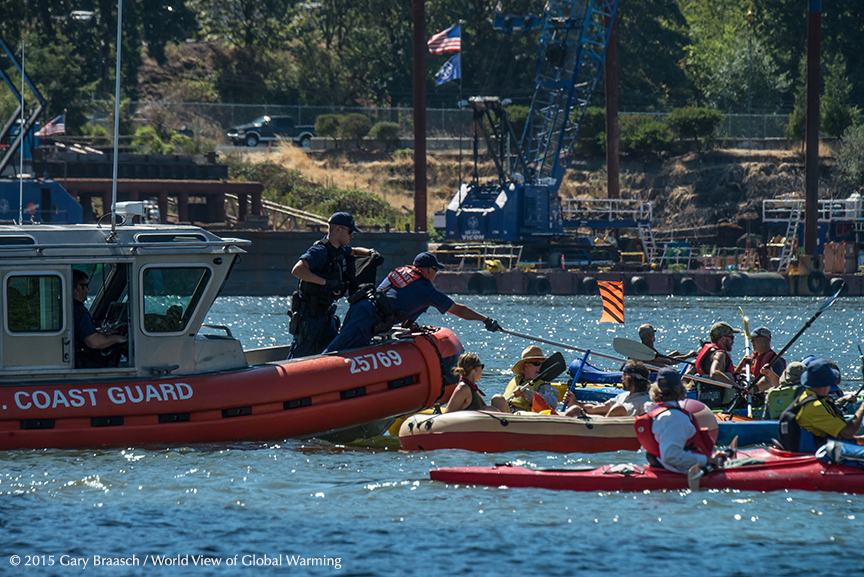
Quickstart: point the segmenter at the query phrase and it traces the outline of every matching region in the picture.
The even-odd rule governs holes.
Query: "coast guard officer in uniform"
[[[353,302],[346,316],[344,325],[337,336],[327,347],[324,352],[360,347],[369,344],[376,333],[391,329],[394,319],[406,327],[413,325],[417,318],[432,305],[442,314],[449,313],[466,320],[482,321],[488,331],[497,331],[502,329],[495,320],[453,300],[432,285],[439,270],[445,268],[431,252],[423,252],[416,256],[412,265],[398,268],[390,273],[375,291],[368,291],[367,298]]]
[[[345,294],[353,277],[353,268],[350,257],[371,256],[376,252],[370,249],[348,246],[353,236],[358,230],[352,216],[346,212],[336,212],[328,219],[328,232],[325,238],[316,242],[302,255],[292,269],[292,274],[298,279],[298,290],[292,294],[290,332],[294,337],[287,358],[301,357],[320,353],[338,334],[338,319],[335,315],[335,301]]]

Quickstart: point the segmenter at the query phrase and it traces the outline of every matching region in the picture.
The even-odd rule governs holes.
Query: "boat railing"
[[[169,250],[179,248],[201,248],[214,247],[221,248],[226,252],[233,246],[246,246],[251,245],[251,241],[246,239],[226,238],[214,240],[175,241],[167,242],[163,241],[151,242],[117,242],[98,244],[93,242],[83,243],[30,243],[26,244],[11,242],[4,242],[4,239],[23,238],[23,235],[19,237],[0,235],[0,252],[34,252],[41,254],[46,250],[92,249],[97,248],[126,249],[133,253],[142,249],[155,250]]]
[[[572,199],[562,199],[562,218],[567,221],[597,220],[651,222],[653,210],[650,202],[632,199]]]
[[[819,221],[864,221],[864,203],[861,198],[854,195],[847,199],[822,199],[818,201],[817,215]],[[803,211],[805,204],[804,198],[791,197],[779,199],[763,199],[763,212],[762,217],[763,223],[786,224],[793,218],[796,211]]]
[[[457,270],[494,268],[500,263],[499,271],[502,267],[505,271],[513,268],[521,261],[523,247],[519,245],[490,243],[466,243],[438,249],[432,251],[439,259],[446,263],[457,264]]]

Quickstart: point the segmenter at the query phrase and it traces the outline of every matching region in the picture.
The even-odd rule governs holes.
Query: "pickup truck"
[[[226,134],[227,138],[236,146],[244,146],[255,147],[260,142],[275,142],[278,137],[291,140],[296,144],[305,148],[310,146],[311,139],[314,135],[314,126],[296,125],[293,118],[289,116],[263,116],[247,124],[229,128]]]

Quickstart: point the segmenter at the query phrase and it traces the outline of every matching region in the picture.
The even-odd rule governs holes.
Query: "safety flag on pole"
[[[435,83],[437,87],[449,81],[457,79],[461,77],[460,62],[460,54],[457,54],[450,58],[439,70],[435,75]]]
[[[623,292],[623,281],[598,281],[598,286],[603,304],[603,313],[599,322],[624,323]]]
[[[461,29],[459,23],[447,29],[432,36],[427,42],[428,46],[429,52],[433,54],[438,54],[446,52],[457,52],[461,50]]]

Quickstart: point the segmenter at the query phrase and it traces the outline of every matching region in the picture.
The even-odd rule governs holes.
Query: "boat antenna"
[[[23,225],[23,168],[24,146],[24,130],[25,124],[24,120],[25,98],[24,86],[25,80],[25,75],[24,71],[25,65],[25,38],[22,33],[21,60],[21,91],[20,95],[21,99],[19,133],[19,215],[18,224]]]
[[[116,55],[115,74],[115,95],[114,118],[114,136],[113,159],[112,193],[111,216],[111,233],[108,240],[113,242],[116,232],[116,215],[117,193],[118,163],[119,118],[120,100],[121,56],[122,5],[122,0],[118,0],[117,25]]]

